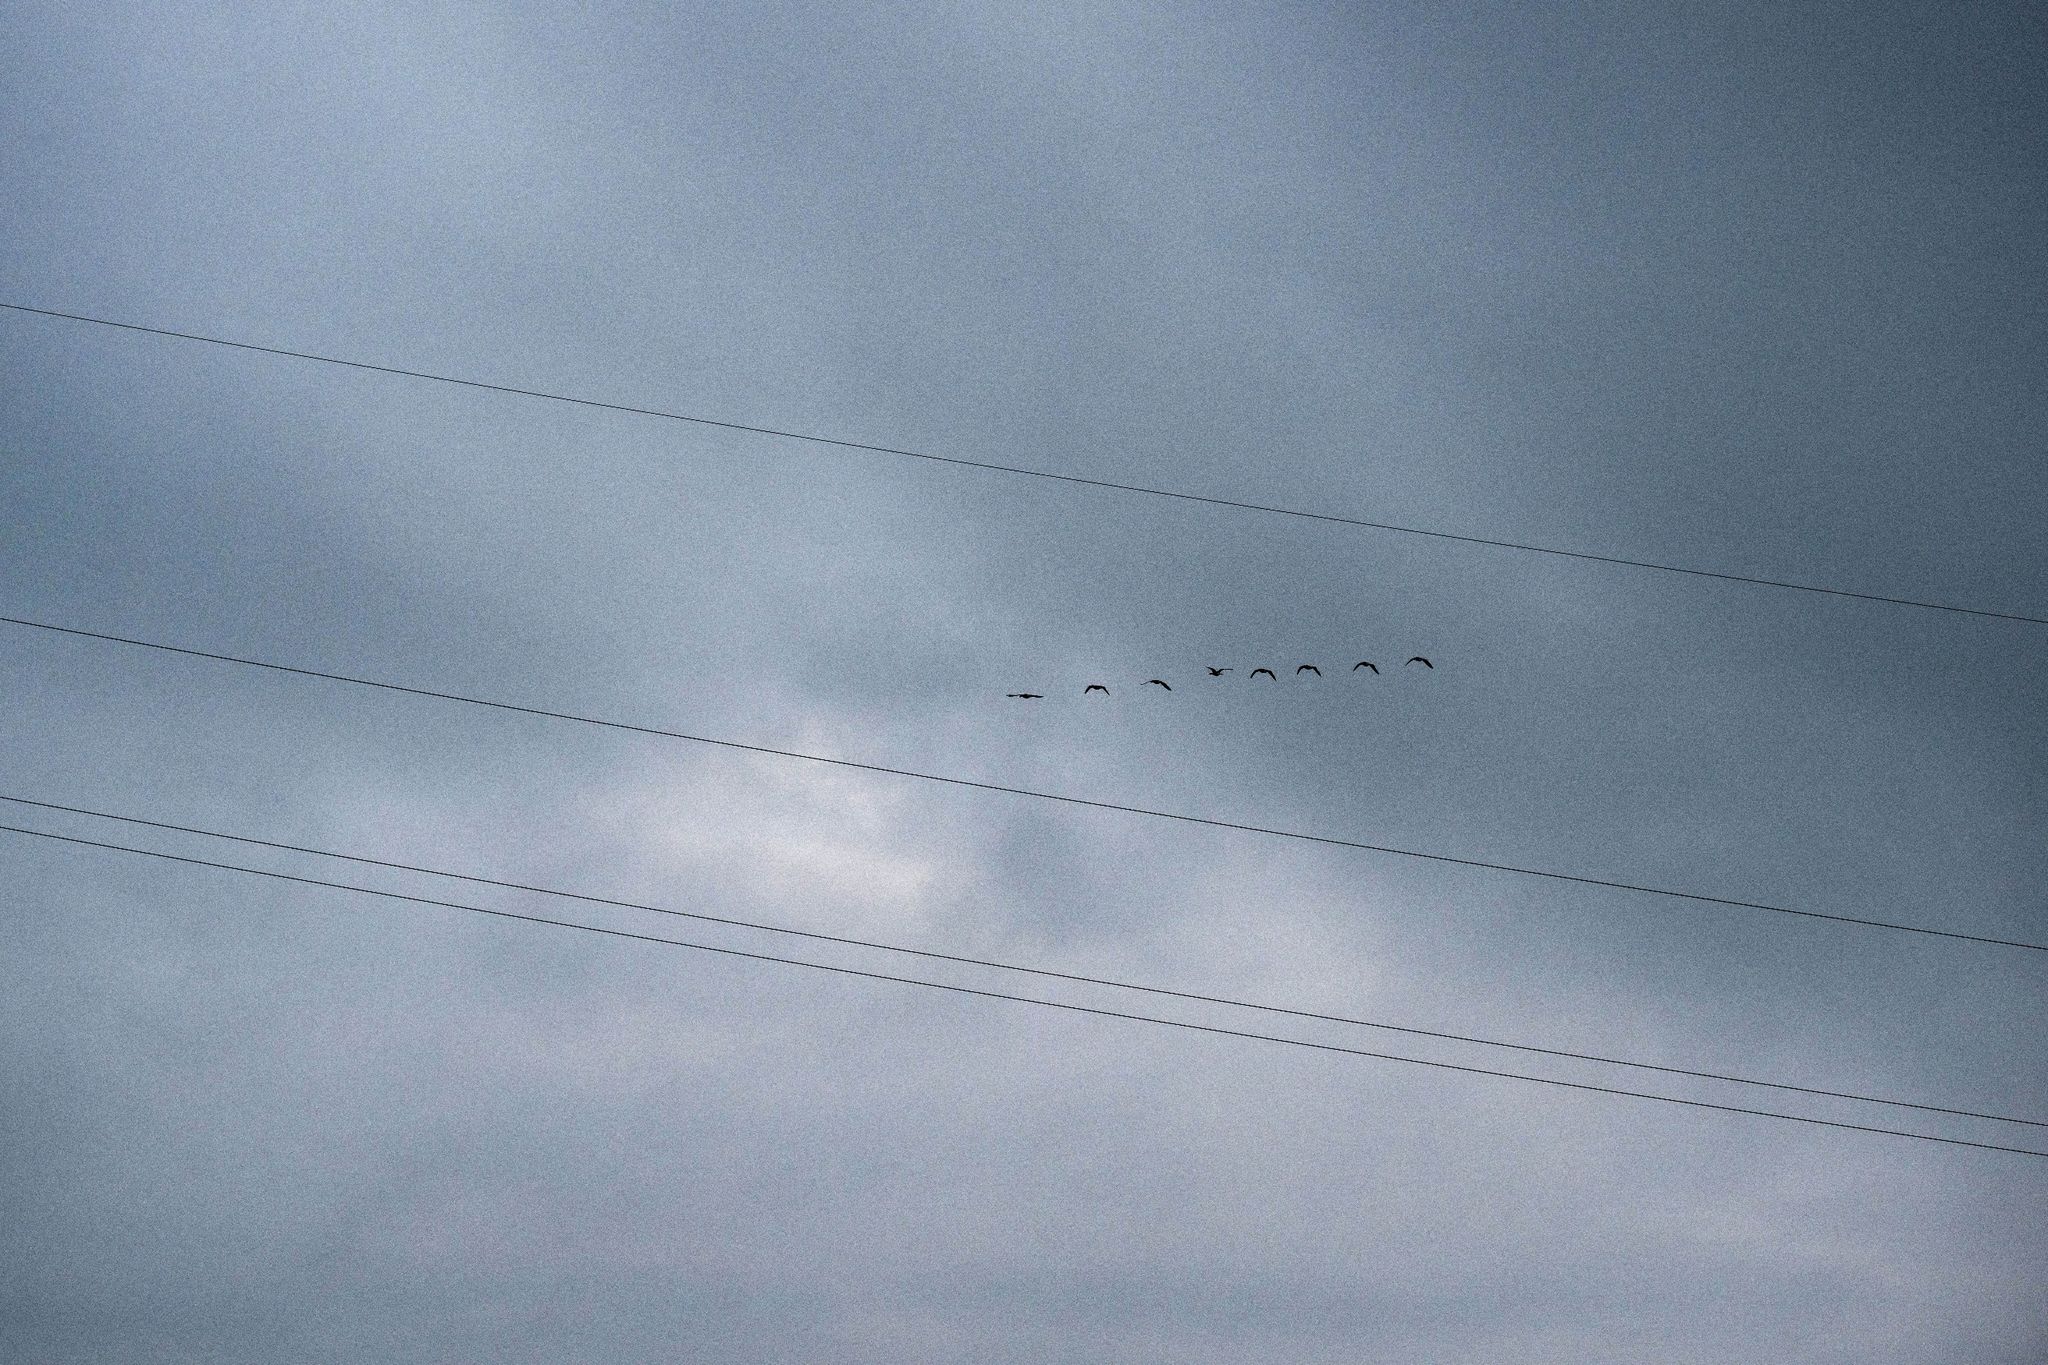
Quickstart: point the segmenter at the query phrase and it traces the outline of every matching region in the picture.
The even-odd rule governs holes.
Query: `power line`
[[[982,461],[470,379],[0,301],[0,308],[32,315],[438,383],[869,453],[900,457],[986,472],[1031,477],[1066,484],[1455,542],[1854,600],[2047,626],[2048,618],[1863,592],[1498,539],[1083,476],[990,461]]]
[[[1041,800],[1360,851],[1373,852],[1709,904],[2002,947],[2048,952],[2048,945],[1743,900],[1415,850],[967,779],[539,708],[99,632],[1,615],[0,623],[403,694],[745,752]]]
[[[1873,1134],[2048,1158],[2048,1152],[1643,1092],[1372,1051],[1352,1047],[1177,1020],[734,949],[265,870],[0,824],[0,830],[69,844],[436,907],[751,960],[803,967],[863,979],[889,982],[1211,1034],[1570,1089]]]
[[[2035,1127],[2048,1127],[2048,1122],[1658,1064],[1460,1034],[967,956],[642,903],[253,837],[0,793],[0,801],[128,824],[488,886],[910,956],[1294,1017],[1743,1085]]]

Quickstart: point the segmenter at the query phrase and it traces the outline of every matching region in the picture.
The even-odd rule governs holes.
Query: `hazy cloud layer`
[[[2041,24],[2026,9],[1385,6],[943,8],[884,17],[796,4],[720,11],[21,5],[0,21],[0,299],[744,422],[1517,540],[2039,615],[2048,607]],[[511,923],[6,836],[0,848],[0,1354],[34,1360],[1376,1361],[2032,1362],[2048,1226],[2042,1163],[1089,1018]],[[775,747],[1474,858],[2036,941],[2048,938],[2044,628],[1784,593],[1054,485],[395,379],[1,314],[0,611]],[[2048,1114],[2038,957],[1066,807],[377,693],[5,628],[5,792],[702,912],[1441,1029],[2030,1116]],[[900,958],[11,808],[1,822],[728,947],[1427,1058],[2029,1146],[2032,1129],[1788,1097]]]

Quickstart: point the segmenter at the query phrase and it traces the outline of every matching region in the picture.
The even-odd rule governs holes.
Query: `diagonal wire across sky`
[[[480,380],[51,309],[0,300],[0,309],[30,315],[447,385],[690,424],[980,471],[1049,480],[1067,485],[1175,500],[1250,512],[1429,538],[1436,540],[1888,605],[2036,625],[2048,625],[2048,617],[1895,596],[1465,534],[1441,529],[1381,522],[1352,516],[1098,478],[1033,467],[928,452]]]

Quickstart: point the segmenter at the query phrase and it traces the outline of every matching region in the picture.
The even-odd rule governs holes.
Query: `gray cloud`
[[[0,297],[772,426],[1595,551],[2036,613],[2048,599],[2041,444],[2039,27],[2017,7],[1530,11],[1385,5],[1330,12],[959,8],[883,18],[792,7],[608,12],[19,7],[1,22]],[[2029,1160],[1595,1097],[853,981],[6,838],[0,955],[0,1346],[36,1360],[281,1359],[2024,1361],[2038,1358],[2042,1185]],[[1817,909],[2041,939],[2047,701],[2033,628],[1614,569],[962,472],[12,317],[0,318],[6,393],[0,568],[7,612],[907,768]],[[2006,954],[846,773],[4,631],[0,770],[21,794],[735,916],[1434,1027],[2030,1115],[2046,1113],[2038,967]],[[149,846],[743,948],[1239,1028],[1273,1020],[522,897],[161,836]],[[1479,1049],[1299,1022],[1276,1032],[1464,1064],[1523,1066]],[[1307,661],[1323,682],[1206,683],[1199,666]],[[7,815],[45,830],[128,840],[80,817]],[[1996,1142],[2027,1130],[1960,1119],[1926,1128]],[[1338,676],[1423,652],[1439,671]],[[1800,1113],[1878,1123],[1867,1107],[1812,1100]],[[1543,1075],[1631,1085],[1607,1069],[1557,1062]]]

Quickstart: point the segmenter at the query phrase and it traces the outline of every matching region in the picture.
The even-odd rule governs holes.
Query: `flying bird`
[[[1352,672],[1362,668],[1371,670],[1377,675],[1379,671],[1374,663],[1370,661],[1361,661],[1353,665]]]
[[[1106,696],[1110,694],[1106,686],[1099,684],[1089,684],[1084,689],[1084,696],[1093,692],[1101,692]]]
[[[1303,672],[1313,672],[1316,676],[1321,677],[1320,670],[1317,666],[1312,664],[1303,664],[1297,667],[1296,674],[1298,676]]]
[[[1013,693],[1006,694],[1007,697],[1019,699],[1042,699],[1044,694],[1038,694],[1026,692]]]
[[[1207,667],[1208,676],[1215,677],[1219,677],[1234,670],[1230,668]]]
[[[1420,663],[1433,670],[1433,665],[1428,658],[1420,656],[1413,656],[1406,662],[1410,664]]]
[[[1277,681],[1277,677],[1270,668],[1259,668],[1254,670],[1250,676],[1254,678],[1262,674]]]
[[[1162,680],[1154,678],[1148,680],[1144,685],[1156,685],[1167,691],[1171,691],[1171,686]]]

